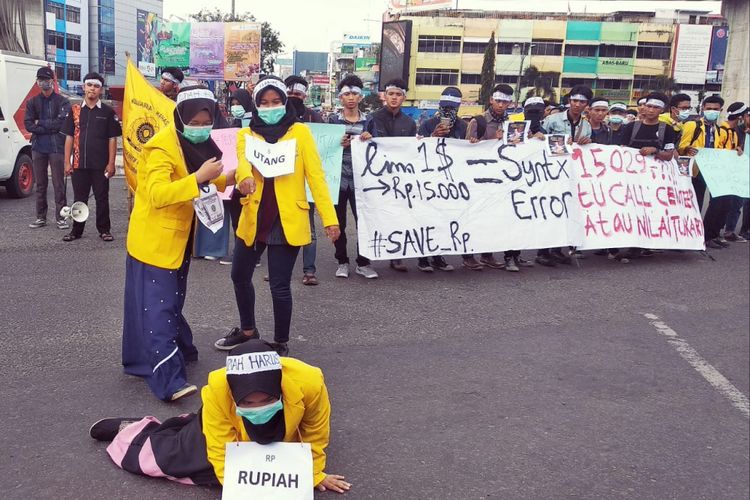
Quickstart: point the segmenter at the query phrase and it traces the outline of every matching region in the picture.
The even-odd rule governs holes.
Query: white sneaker
[[[349,276],[349,268],[348,264],[339,264],[336,271],[335,276],[341,278],[348,278]]]
[[[214,256],[205,256],[203,257],[205,260],[214,261],[218,260],[218,258]]]
[[[355,272],[360,275],[367,279],[375,279],[379,277],[378,273],[370,266],[366,265],[367,266],[356,266]]]

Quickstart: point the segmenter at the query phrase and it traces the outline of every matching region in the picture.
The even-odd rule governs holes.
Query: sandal
[[[99,236],[103,241],[110,242],[114,240],[113,236],[108,232],[103,232],[105,233],[101,233]]]
[[[312,286],[318,285],[319,283],[315,275],[313,274],[307,274],[307,273],[303,275],[302,282],[303,285]]]
[[[63,241],[68,242],[79,239],[82,237],[79,235],[77,235],[71,232],[71,233],[66,234],[62,239]]]

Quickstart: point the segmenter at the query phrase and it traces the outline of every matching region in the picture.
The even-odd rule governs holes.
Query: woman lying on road
[[[330,429],[330,407],[327,391],[321,370],[296,359],[279,357],[272,346],[262,340],[250,340],[235,348],[227,358],[227,367],[211,372],[201,394],[203,406],[197,412],[172,418],[161,423],[154,417],[134,418],[106,418],[95,423],[90,430],[91,437],[101,441],[112,441],[106,451],[118,467],[136,474],[170,479],[184,484],[217,486],[224,483],[225,447],[228,442],[249,441],[265,444],[276,442],[304,442],[310,444],[313,458],[313,484],[321,491],[331,490],[341,493],[348,491],[351,485],[341,475],[329,475],[324,472]]]

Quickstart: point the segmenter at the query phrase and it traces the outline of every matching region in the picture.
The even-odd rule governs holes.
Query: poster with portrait
[[[570,155],[571,151],[568,143],[569,135],[565,134],[551,134],[546,136],[546,146],[549,156],[556,157]]]
[[[526,140],[530,126],[530,121],[519,121],[517,122],[508,122],[507,127],[505,141],[508,144],[524,143]]]
[[[157,42],[158,18],[158,14],[138,9],[136,19],[136,26],[137,32],[136,37],[137,41],[136,60],[139,71],[146,77],[154,78],[156,74],[156,67],[154,54]]]

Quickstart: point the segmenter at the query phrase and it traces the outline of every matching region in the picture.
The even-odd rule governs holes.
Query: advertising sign
[[[231,81],[249,81],[252,75],[260,73],[261,47],[261,25],[257,23],[226,23],[224,37],[224,79]]]
[[[191,23],[173,23],[160,23],[160,29],[157,35],[158,44],[155,53],[155,62],[158,67],[174,67],[185,68],[189,67],[190,49],[190,39]]]
[[[380,58],[380,90],[384,90],[384,84],[390,80],[396,78],[408,80],[412,24],[411,20],[403,20],[405,21],[384,22],[382,26],[382,42]]]
[[[673,78],[680,84],[704,84],[708,65],[713,26],[703,25],[679,24],[678,29],[678,37],[674,61]]]
[[[213,80],[220,80],[224,78],[224,23],[216,22],[209,22],[207,23],[197,23],[193,24],[190,35],[190,76],[194,78]]]
[[[136,60],[138,68],[144,76],[154,78],[156,74],[156,67],[154,53],[157,42],[157,14],[138,9],[136,18],[137,40]]]
[[[713,29],[708,67],[707,81],[714,83],[721,83],[723,79],[724,68],[728,44],[728,27],[724,26],[714,26]]]

